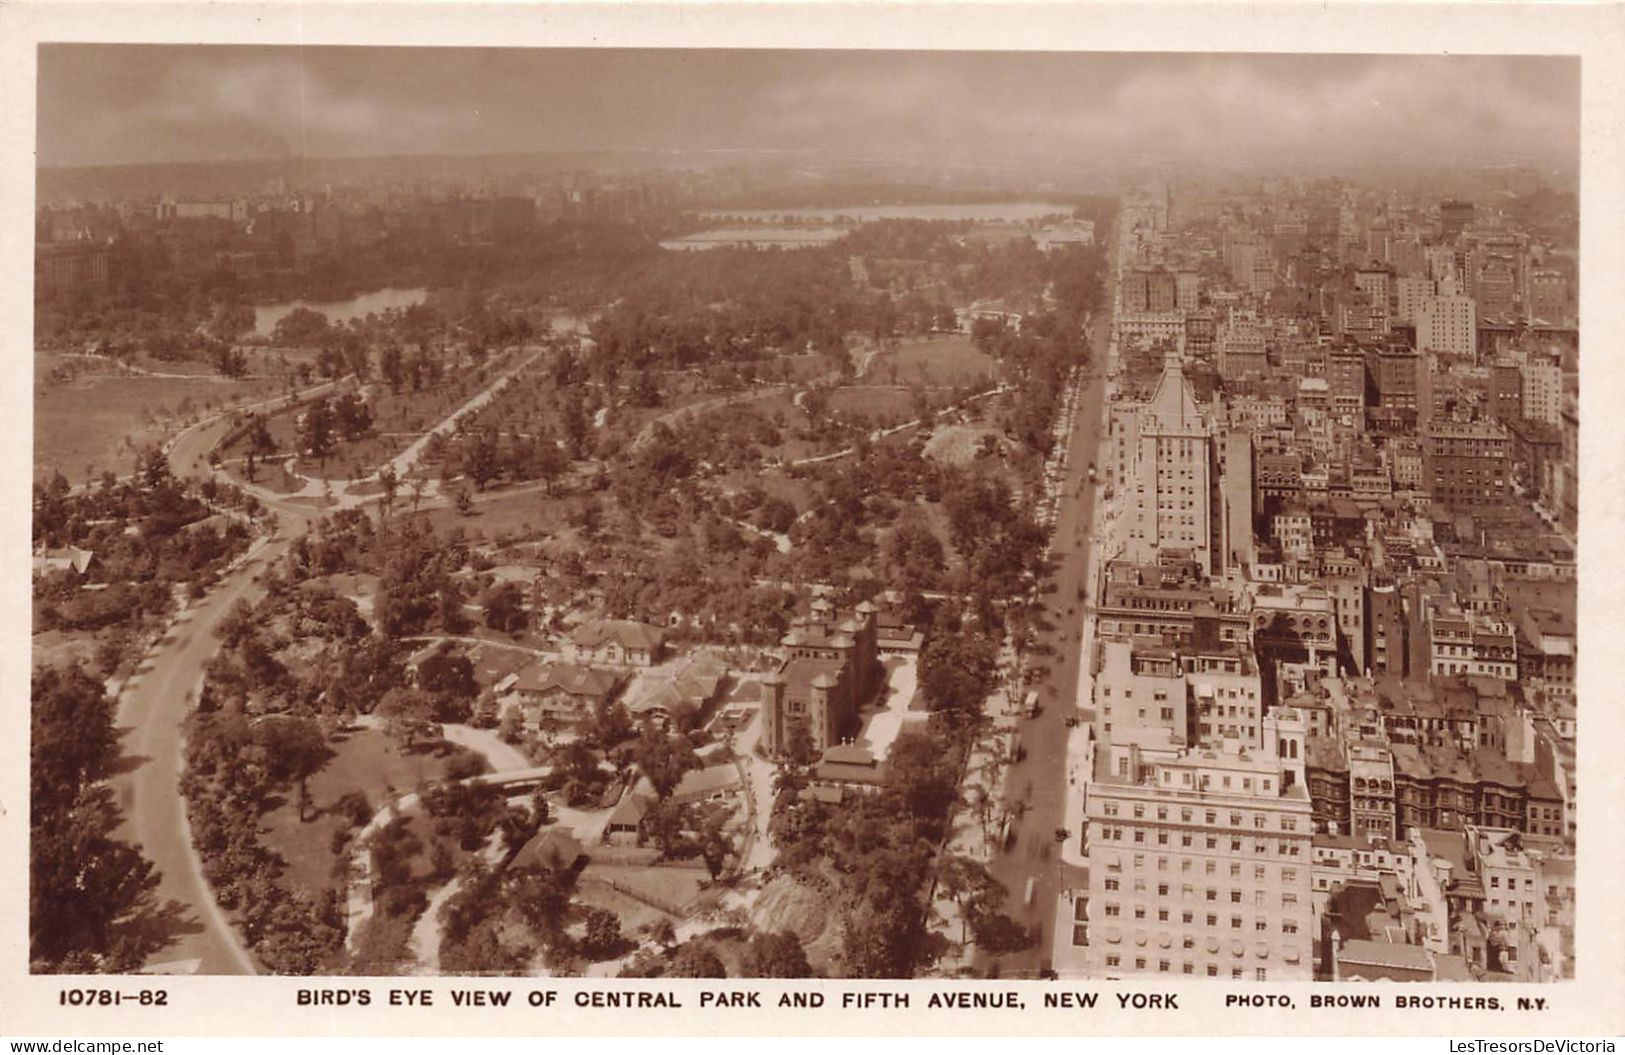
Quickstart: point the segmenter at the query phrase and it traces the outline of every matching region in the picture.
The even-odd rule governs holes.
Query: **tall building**
[[[1166,551],[1181,551],[1198,565],[1204,575],[1212,574],[1215,566],[1213,537],[1214,429],[1211,419],[1200,410],[1177,355],[1170,355],[1150,400],[1114,412],[1113,429],[1116,451],[1116,471],[1124,501],[1125,556],[1131,561],[1153,563]]]
[[[1084,945],[1089,977],[1188,977],[1256,981],[1309,980],[1312,976],[1311,803],[1303,777],[1303,729],[1288,708],[1272,726],[1272,743],[1260,751],[1189,748],[1159,732],[1101,744],[1086,802],[1086,848],[1090,862],[1088,896],[1074,902],[1073,918],[1088,921],[1073,933],[1073,944]]]
[[[1190,269],[1181,269],[1175,273],[1175,294],[1177,311],[1190,312],[1198,309],[1200,301],[1201,278],[1198,271]]]
[[[1355,288],[1369,297],[1372,304],[1387,309],[1390,304],[1393,293],[1393,275],[1389,268],[1382,266],[1364,266],[1356,270],[1354,277]]]
[[[1469,422],[1432,421],[1422,429],[1425,483],[1434,500],[1449,508],[1471,508],[1500,504],[1507,492],[1510,473],[1507,433],[1502,426],[1488,421]]]
[[[1561,412],[1562,392],[1562,378],[1561,369],[1557,362],[1542,356],[1530,356],[1521,369],[1521,397],[1522,417],[1555,426],[1559,424]]]
[[[1426,296],[1420,303],[1416,322],[1417,330],[1416,339],[1418,349],[1424,353],[1431,352],[1472,361],[1476,356],[1476,311],[1473,299],[1462,294]]]
[[[1523,396],[1524,386],[1523,365],[1508,355],[1497,358],[1491,365],[1487,394],[1491,416],[1497,421],[1509,426],[1524,419]]]
[[[1248,310],[1231,309],[1226,318],[1218,326],[1214,341],[1217,368],[1221,377],[1229,382],[1249,376],[1264,376],[1268,375],[1267,346],[1264,330],[1256,314]]]
[[[1412,324],[1416,322],[1423,299],[1435,295],[1437,291],[1437,283],[1432,279],[1424,276],[1408,275],[1395,279],[1396,321]]]
[[[1441,202],[1439,207],[1441,239],[1451,241],[1458,237],[1467,226],[1472,223],[1474,215],[1474,205],[1470,202],[1453,199],[1448,199]]]
[[[1530,319],[1554,323],[1564,322],[1571,314],[1570,305],[1570,287],[1567,276],[1563,272],[1552,269],[1537,269],[1531,272],[1529,279],[1528,315]]]

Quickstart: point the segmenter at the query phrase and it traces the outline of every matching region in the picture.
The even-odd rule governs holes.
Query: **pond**
[[[386,288],[346,299],[333,301],[316,301],[302,300],[255,306],[255,329],[258,334],[269,336],[279,321],[296,309],[302,307],[323,313],[331,323],[339,323],[392,309],[403,309],[424,302],[428,291],[422,288],[408,289]]]

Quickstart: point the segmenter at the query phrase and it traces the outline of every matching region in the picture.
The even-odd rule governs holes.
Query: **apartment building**
[[[1074,930],[1073,942],[1085,945],[1090,977],[1173,976],[1258,981],[1309,980],[1312,976],[1311,809],[1307,790],[1272,751],[1194,749],[1149,729],[1146,735],[1102,744],[1087,799],[1087,846],[1091,883],[1080,915],[1088,924]]]

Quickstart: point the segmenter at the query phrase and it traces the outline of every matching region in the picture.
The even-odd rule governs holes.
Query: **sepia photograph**
[[[28,323],[10,326],[32,406],[10,426],[30,469],[28,598],[11,654],[30,694],[25,799],[6,802],[18,846],[16,969],[161,1008],[207,979],[260,977],[287,1010],[396,1004],[397,982],[480,986],[590,1009],[760,1007],[761,982],[780,1008],[1117,1009],[1247,1006],[1386,1008],[1532,1010],[1581,981],[1611,986],[1622,964],[1583,956],[1588,897],[1619,913],[1591,844],[1610,795],[1579,735],[1581,391],[1582,59],[1578,54],[1366,49],[1111,50],[1082,35],[1033,48],[585,45],[562,31],[556,43],[251,42],[253,37],[47,39],[33,45],[32,231],[6,231],[32,259]],[[1594,813],[1577,820],[1582,768]]]
[[[1578,64],[1565,58],[646,51],[349,48],[64,45],[41,47],[35,267],[30,961],[35,971],[679,977],[1186,977],[1259,980],[1553,981],[1573,976],[1578,326]],[[1214,122],[1245,92],[1249,119]]]

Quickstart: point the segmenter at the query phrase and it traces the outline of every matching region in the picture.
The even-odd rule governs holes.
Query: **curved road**
[[[170,942],[149,958],[148,968],[203,974],[255,974],[260,969],[213,898],[190,840],[190,830],[179,785],[184,762],[183,728],[205,667],[218,648],[214,630],[240,598],[254,603],[263,593],[258,573],[281,558],[292,539],[301,535],[324,510],[251,488],[257,498],[280,518],[274,535],[254,545],[246,559],[225,574],[204,599],[193,603],[145,658],[119,698],[117,719],[129,768],[111,783],[126,817],[120,834],[140,846],[161,877],[155,896],[159,906],[177,905],[184,918],[170,929]],[[172,471],[178,477],[207,474],[207,454],[231,428],[227,413],[185,429],[166,448]],[[337,505],[359,504],[366,500],[345,496]],[[321,385],[300,395],[315,395],[332,385]],[[510,379],[517,369],[493,382],[493,387]],[[281,405],[285,396],[260,405]]]
[[[267,501],[283,519],[279,535],[258,545],[200,601],[193,603],[145,659],[119,699],[118,724],[125,733],[124,750],[133,766],[113,783],[125,817],[123,835],[138,844],[161,876],[156,895],[159,904],[177,902],[192,918],[177,927],[171,943],[153,955],[152,963],[176,964],[201,974],[257,974],[258,967],[217,905],[198,867],[179,785],[183,761],[183,727],[205,667],[219,646],[213,632],[238,599],[257,600],[262,591],[256,580],[259,572],[286,551],[288,531],[303,532],[315,510]],[[186,430],[170,447],[171,470],[181,476],[196,468],[230,425],[223,418]]]

